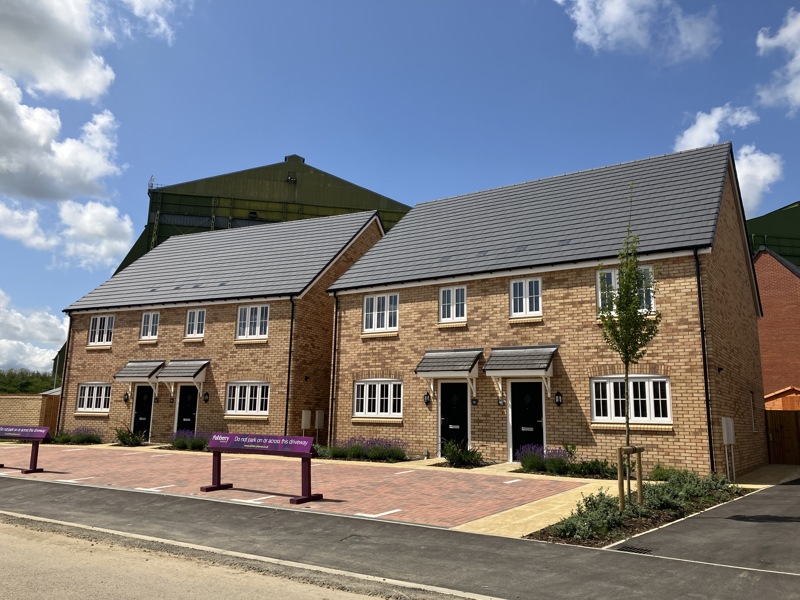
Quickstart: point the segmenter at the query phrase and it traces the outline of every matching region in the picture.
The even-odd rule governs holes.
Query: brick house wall
[[[336,260],[303,297],[294,301],[294,332],[292,328],[292,300],[246,301],[242,305],[269,304],[268,340],[235,340],[239,303],[197,305],[190,308],[206,308],[205,335],[200,339],[184,338],[187,307],[159,308],[159,328],[157,341],[143,341],[138,338],[143,314],[157,309],[145,309],[73,314],[71,318],[67,365],[63,388],[61,428],[67,430],[80,426],[93,427],[107,443],[115,440],[115,428],[131,427],[136,387],[147,383],[133,384],[129,402],[122,401],[129,383],[114,381],[114,376],[131,360],[210,359],[202,390],[209,393],[209,403],[198,400],[196,432],[214,431],[281,435],[288,424],[287,435],[300,435],[300,412],[303,408],[325,410],[328,402],[334,301],[324,290],[383,235],[378,222],[372,222]],[[225,415],[227,383],[236,381],[263,381],[270,384],[268,416]],[[195,385],[175,382],[172,398],[166,384],[161,382],[157,389],[158,402],[153,404],[151,443],[166,443],[174,431],[180,385]],[[76,412],[79,384],[91,382],[113,385],[109,413]],[[115,314],[113,340],[111,346],[87,346],[91,314]],[[290,332],[293,337],[292,385],[288,387]],[[287,388],[290,392],[288,421],[286,417]]]
[[[625,443],[624,423],[592,423],[590,377],[623,374],[623,365],[603,341],[597,315],[596,267],[530,272],[542,280],[542,318],[518,321],[509,319],[509,288],[512,277],[475,278],[447,283],[467,287],[467,323],[462,327],[438,325],[439,284],[397,287],[399,298],[398,332],[379,335],[363,335],[361,322],[364,293],[339,294],[340,322],[337,342],[332,440],[339,443],[355,436],[392,438],[406,442],[411,455],[438,454],[438,381],[430,406],[422,402],[428,383],[413,371],[427,350],[482,348],[477,385],[478,406],[470,406],[471,445],[481,450],[485,458],[502,461],[508,460],[508,407],[498,405],[500,395],[494,381],[481,371],[493,347],[559,344],[553,363],[552,392],[561,391],[564,405],[557,407],[551,397],[544,400],[545,442],[549,448],[575,443],[581,458],[616,460],[616,449]],[[648,471],[657,463],[707,473],[710,469],[700,318],[694,255],[686,255],[652,261],[640,256],[642,265],[654,265],[657,284],[656,307],[663,314],[659,333],[647,348],[647,355],[631,372],[670,377],[672,424],[631,424],[631,443],[645,445],[644,466]],[[709,345],[713,364],[725,363],[726,376],[710,386],[715,432],[721,436],[718,416],[734,416],[737,429],[736,465],[739,474],[766,463],[763,410],[754,414],[756,434],[750,426],[750,394],[760,390],[756,311],[748,276],[748,255],[740,229],[741,221],[731,187],[728,183],[713,253],[699,255],[704,275],[705,318],[714,335]],[[353,418],[354,382],[370,378],[396,379],[403,381],[403,419]],[[715,453],[725,459],[721,442],[715,439]]]
[[[759,334],[764,390],[766,394],[771,394],[792,386],[800,387],[800,313],[798,309],[798,298],[800,298],[800,278],[768,252],[759,252],[754,261],[764,315],[759,324]]]
[[[739,474],[767,464],[768,460],[758,326],[758,302],[751,284],[752,267],[742,214],[732,183],[733,179],[729,169],[723,191],[715,238],[712,253],[700,256],[703,272],[705,317],[711,410],[712,435],[716,470],[725,474],[725,448],[723,444],[721,417],[734,418],[735,434],[735,445],[727,451]]]
[[[31,426],[40,424],[40,418],[46,398],[39,394],[2,394],[0,397],[0,424],[4,425]]]

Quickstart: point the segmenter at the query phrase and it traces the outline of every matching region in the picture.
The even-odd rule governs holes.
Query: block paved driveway
[[[38,466],[44,469],[42,473],[21,474],[20,470],[29,466],[31,446],[27,444],[0,443],[0,476],[182,496],[192,496],[258,506],[287,508],[451,528],[583,486],[585,482],[542,478],[531,479],[512,473],[493,474],[403,463],[390,465],[312,459],[312,493],[323,493],[324,500],[290,506],[289,499],[301,493],[301,460],[290,458],[229,454],[222,454],[222,483],[234,483],[232,489],[201,493],[200,487],[211,484],[212,454],[201,452],[97,446],[40,445]]]

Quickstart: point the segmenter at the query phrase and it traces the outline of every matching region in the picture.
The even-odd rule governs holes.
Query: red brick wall
[[[800,279],[766,251],[756,255],[755,265],[763,311],[763,317],[759,323],[759,332],[764,390],[767,395],[792,386],[800,387]]]

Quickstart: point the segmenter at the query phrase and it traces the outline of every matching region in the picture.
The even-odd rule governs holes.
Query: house
[[[59,428],[67,431],[82,425],[96,429],[107,442],[115,439],[115,429],[129,427],[153,442],[165,442],[177,430],[316,435],[325,425],[316,414],[326,409],[329,392],[334,301],[325,290],[384,234],[377,211],[373,211],[176,236],[171,237],[65,309],[70,319]]]
[[[653,277],[654,287],[642,291],[643,309],[662,314],[660,330],[640,364],[633,365],[629,390],[632,442],[646,448],[643,458],[646,469],[658,463],[703,472],[723,467],[730,451],[740,474],[767,463],[762,386],[757,323],[761,313],[731,144],[725,144],[417,204],[395,227],[329,289],[337,304],[330,440],[337,443],[354,436],[391,438],[406,442],[412,454],[436,456],[447,439],[471,445],[493,461],[511,461],[522,445],[539,444],[552,448],[575,444],[580,457],[614,460],[625,439],[623,365],[602,339],[598,312],[600,281],[615,285],[617,256],[629,222],[638,239],[641,264]],[[723,417],[733,419],[735,439],[723,438]]]
[[[768,247],[761,246],[755,254],[754,263],[764,315],[759,324],[759,329],[763,382],[767,401],[772,403],[772,407],[788,405],[796,406],[790,398],[788,403],[783,402],[786,398],[786,393],[797,395],[792,389],[800,386],[800,311],[798,311],[798,298],[800,298],[800,268]]]

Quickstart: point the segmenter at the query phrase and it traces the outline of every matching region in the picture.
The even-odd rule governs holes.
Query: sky
[[[406,204],[441,198],[731,141],[747,218],[758,216],[800,200],[800,0],[283,0],[1,0],[0,5],[0,369],[51,370],[56,353],[66,340],[68,321],[63,309],[108,279],[146,225],[149,180],[163,186],[280,162],[289,154],[300,154],[312,166]]]

